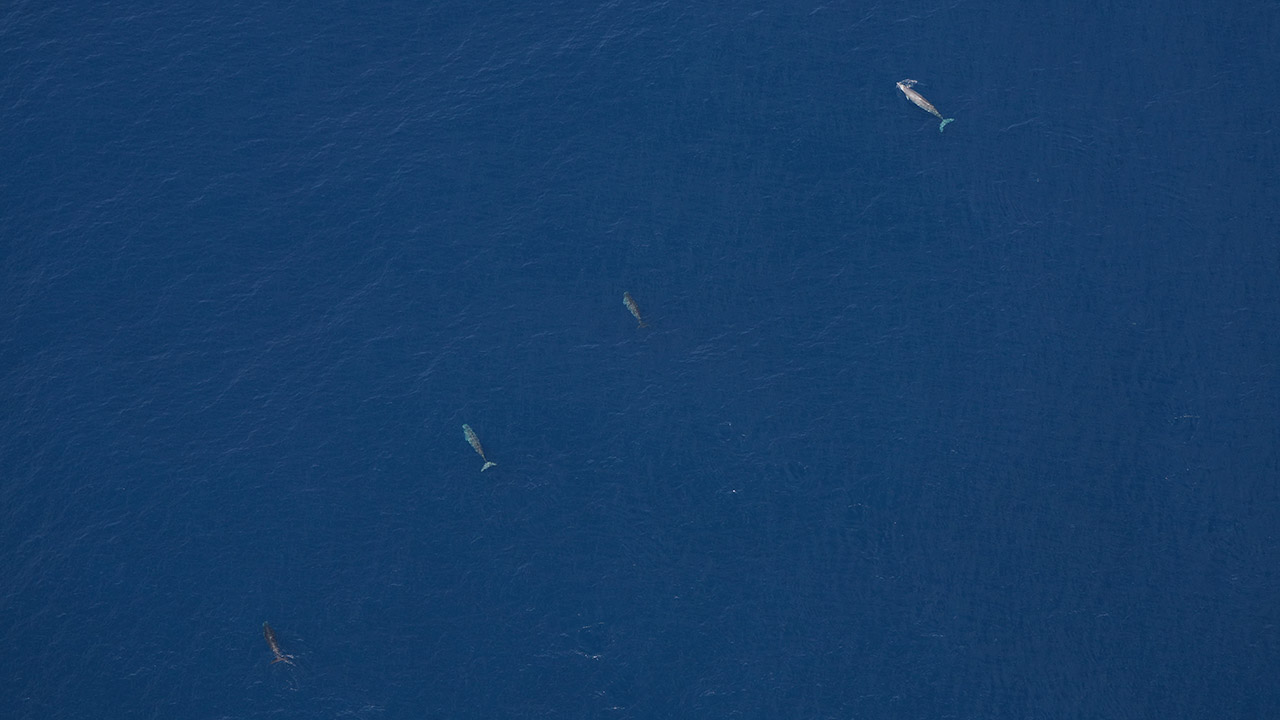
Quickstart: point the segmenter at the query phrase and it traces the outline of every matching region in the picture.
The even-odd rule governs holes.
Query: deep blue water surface
[[[1136,3],[974,2],[688,4],[663,2],[54,3],[17,0],[0,15],[0,398],[0,718],[1259,718],[1280,716],[1280,265],[1276,4],[1181,1],[1150,15]],[[945,131],[894,88],[906,77],[953,122]],[[267,620],[298,665],[273,664],[260,627]],[[496,467],[482,474],[461,425],[474,426]],[[633,294],[650,326],[638,329],[620,299]]]

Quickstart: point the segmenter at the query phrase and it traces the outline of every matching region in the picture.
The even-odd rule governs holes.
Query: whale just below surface
[[[905,79],[897,83],[897,88],[904,93],[904,95],[916,105],[938,118],[942,121],[939,126],[939,131],[942,132],[947,124],[953,122],[955,118],[944,118],[934,105],[927,100],[920,94],[911,87],[917,83],[917,80]]]

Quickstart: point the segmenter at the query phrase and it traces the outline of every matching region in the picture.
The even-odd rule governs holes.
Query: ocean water
[[[0,14],[0,237],[5,256],[0,318],[0,718],[1252,718],[1280,716],[1280,504],[1280,272],[1276,54],[1280,13],[1273,4],[1181,2],[1153,14],[1135,3],[766,3],[705,7],[676,3],[40,3],[18,0]],[[953,122],[945,130],[894,88],[906,77]],[[495,467],[483,473],[461,425],[474,427]],[[297,664],[271,663],[264,620]],[[634,295],[649,327],[639,329],[620,299]]]

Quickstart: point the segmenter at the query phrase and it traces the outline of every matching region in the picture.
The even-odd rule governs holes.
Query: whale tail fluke
[[[954,118],[944,118],[940,124],[939,131],[941,132],[945,129],[946,125],[954,121]]]

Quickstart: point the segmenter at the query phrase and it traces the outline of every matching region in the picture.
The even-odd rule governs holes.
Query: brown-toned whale
[[[904,95],[916,105],[938,118],[942,121],[939,126],[939,130],[941,133],[947,124],[954,121],[954,118],[944,118],[938,110],[932,104],[911,87],[917,83],[917,80],[906,79],[897,83],[897,88],[904,93]]]
[[[628,291],[624,293],[623,301],[624,305],[638,322],[638,328],[644,328],[648,327],[648,323],[643,318],[640,309]]]

